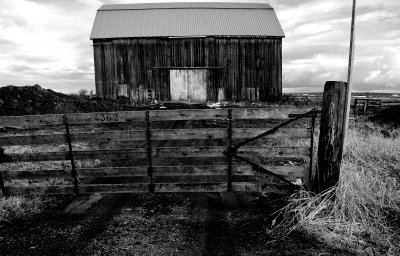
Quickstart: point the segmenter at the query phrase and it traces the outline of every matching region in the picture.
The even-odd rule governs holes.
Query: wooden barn
[[[176,2],[174,3],[159,3],[104,5],[98,9],[91,34],[91,41],[93,39],[96,92],[98,96],[108,98],[129,97],[132,103],[144,103],[155,100],[169,102],[189,102],[194,103],[224,101],[274,101],[282,96],[282,40],[284,33],[273,8],[269,4],[261,3],[205,2]]]

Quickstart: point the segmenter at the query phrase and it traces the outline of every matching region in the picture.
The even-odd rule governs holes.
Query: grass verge
[[[289,204],[279,212],[279,216],[282,220],[269,231],[272,236],[284,237],[294,230],[300,230],[313,236],[335,247],[345,248],[358,254],[379,254],[383,252],[388,255],[400,255],[400,250],[398,246],[399,233],[400,207],[400,145],[397,131],[388,136],[386,132],[382,132],[382,126],[368,122],[357,123],[355,128],[349,130],[347,145],[347,151],[343,163],[338,185],[318,195],[305,191],[299,191],[290,198]]]
[[[8,196],[0,198],[0,222],[10,222],[16,219],[23,219],[28,218],[34,214],[41,213],[49,201],[46,197],[41,197],[37,196],[33,197],[19,196]]]

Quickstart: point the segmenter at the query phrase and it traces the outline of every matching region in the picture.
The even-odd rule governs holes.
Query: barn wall
[[[128,96],[133,91],[137,92],[152,88],[156,99],[169,102],[169,69],[156,69],[162,67],[221,67],[225,69],[211,69],[209,73],[208,92],[207,99],[211,101],[217,101],[219,88],[224,88],[226,100],[235,101],[241,101],[250,100],[255,97],[262,101],[278,100],[282,94],[282,38],[222,38],[209,37],[205,38],[138,38],[103,40],[94,40],[94,50],[96,89],[98,95],[113,98],[117,97],[118,84],[128,84]]]

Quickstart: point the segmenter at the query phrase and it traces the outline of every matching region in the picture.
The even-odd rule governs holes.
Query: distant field
[[[387,108],[393,106],[400,105],[400,94],[382,93],[369,93],[352,93],[351,106],[354,106],[355,99],[367,99],[382,100],[382,108]],[[293,103],[296,105],[314,105],[318,106],[322,104],[323,92],[315,92],[313,93],[287,93],[283,95],[283,99],[289,103]]]

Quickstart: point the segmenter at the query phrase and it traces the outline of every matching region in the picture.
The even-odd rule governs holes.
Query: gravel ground
[[[318,242],[313,238],[300,233],[294,233],[284,240],[275,240],[266,234],[266,230],[272,221],[269,215],[279,207],[279,201],[271,203],[271,198],[266,198],[258,195],[230,194],[155,195],[109,194],[103,196],[88,209],[81,213],[72,213],[64,210],[68,204],[81,198],[64,199],[56,206],[28,220],[0,224],[0,255],[7,255],[349,255],[349,252],[336,250]]]

